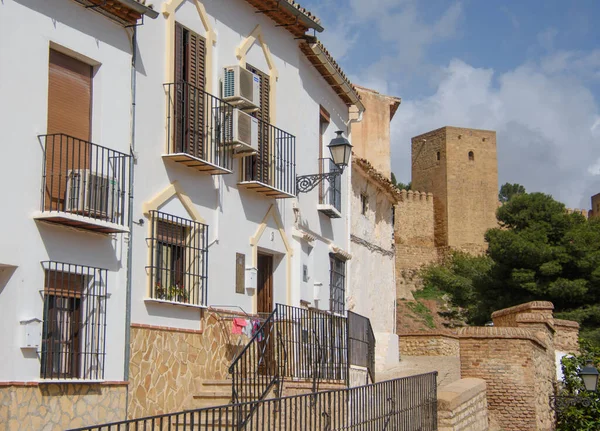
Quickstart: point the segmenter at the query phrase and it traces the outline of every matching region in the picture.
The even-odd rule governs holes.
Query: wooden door
[[[273,309],[273,257],[269,255],[258,254],[257,270],[257,309],[258,313],[271,313]]]
[[[265,317],[273,311],[273,257],[269,255],[258,254],[257,269],[257,311]],[[276,367],[274,354],[275,338],[275,332],[276,326],[274,322],[263,325],[262,335],[258,346],[259,352],[259,359],[258,370],[259,374],[271,376],[275,375]]]

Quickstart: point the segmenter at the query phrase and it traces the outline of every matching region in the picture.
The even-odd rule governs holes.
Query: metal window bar
[[[177,83],[169,83],[163,85],[167,94],[167,146],[169,154],[178,154],[183,153],[232,172],[233,166],[233,151],[231,131],[234,107],[221,99],[186,82],[182,81]]]
[[[244,158],[244,168],[242,174],[242,181],[256,181],[291,195],[296,195],[296,137],[260,119],[257,120],[259,124],[258,128],[259,132],[258,137],[259,142],[257,154]]]
[[[207,302],[208,286],[208,226],[202,223],[158,211],[150,211],[152,236],[147,240],[151,249],[150,260],[150,265],[146,267],[150,275],[150,298],[188,304],[205,306]]]
[[[74,379],[99,380],[104,379],[106,331],[107,270],[98,268],[52,261],[46,261],[41,263],[45,273],[44,289],[40,291],[44,302],[41,357],[41,379]]]
[[[44,147],[41,202],[41,210],[71,213],[94,219],[125,225],[127,218],[129,189],[129,165],[131,157],[129,155],[64,134],[39,135]]]
[[[410,430],[433,431],[437,430],[437,372],[400,378],[353,388],[325,391],[316,393],[261,400],[152,416],[74,429],[70,431],[105,431],[202,429],[208,431],[233,430],[266,431],[270,430],[289,431],[360,430],[375,431]],[[240,411],[252,411],[251,416],[241,420]]]
[[[325,205],[330,205],[340,212],[341,212],[341,175],[329,181],[323,181],[319,190],[319,203]],[[325,173],[336,172],[340,171],[331,158],[320,158],[319,161],[321,167],[319,173]]]
[[[345,261],[335,256],[330,256],[330,307],[332,312],[340,314],[343,314],[345,310]]]

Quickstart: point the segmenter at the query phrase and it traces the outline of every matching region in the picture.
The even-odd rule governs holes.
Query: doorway
[[[273,256],[259,253],[257,261],[257,311],[261,317],[266,318],[273,310]],[[271,322],[263,325],[262,333],[258,341],[259,356],[258,373],[261,375],[273,376],[276,369],[274,354],[274,341],[276,325],[272,320]]]

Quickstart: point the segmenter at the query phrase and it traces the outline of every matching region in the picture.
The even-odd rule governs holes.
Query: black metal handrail
[[[230,128],[233,120],[234,107],[223,100],[184,81],[180,82],[163,84],[167,94],[168,105],[167,110],[167,128],[168,150],[169,154],[185,154],[229,171],[233,170],[233,146],[231,145]]]
[[[130,155],[65,134],[59,133],[38,136],[42,141],[44,149],[41,200],[41,212],[54,211],[74,214],[88,218],[124,225],[127,219],[129,187]]]
[[[400,378],[363,386],[278,398],[261,400],[152,416],[73,429],[69,431],[178,430],[193,430],[200,429],[209,431],[238,430],[318,431],[327,430],[410,430],[433,431],[437,430],[437,372]],[[244,418],[239,411],[253,411],[252,416]]]
[[[276,308],[255,332],[249,342],[242,350],[233,361],[229,369],[232,379],[232,403],[242,403],[246,401],[257,401],[263,399],[275,385],[279,383],[280,371],[278,359],[282,354],[280,350],[280,342],[277,338],[277,327],[276,322],[277,310]],[[239,423],[243,422],[252,415],[252,404],[243,404],[237,412]]]
[[[242,177],[242,181],[256,181],[291,195],[296,195],[296,140],[295,136],[262,120],[258,119],[258,150],[256,154],[244,158]]]

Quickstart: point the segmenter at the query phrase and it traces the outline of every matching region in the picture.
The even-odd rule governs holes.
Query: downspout
[[[132,289],[132,254],[133,212],[134,198],[133,191],[134,183],[135,147],[136,105],[136,71],[137,49],[137,26],[134,26],[131,42],[132,50],[131,77],[131,124],[130,153],[131,157],[129,169],[129,202],[128,221],[127,260],[126,285],[125,335],[124,352],[124,381],[129,382],[130,365],[131,319]],[[126,391],[125,420],[128,416],[129,390]]]

